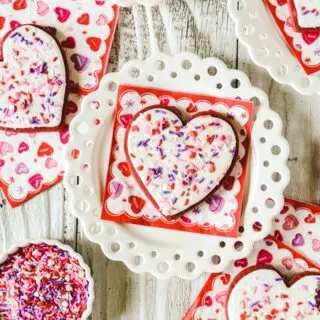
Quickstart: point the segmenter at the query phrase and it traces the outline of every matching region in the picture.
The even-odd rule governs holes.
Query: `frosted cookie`
[[[244,270],[234,279],[230,286],[227,297],[227,308],[228,320],[256,320],[260,319],[273,320],[287,320],[291,319],[304,320],[316,320],[320,319],[320,275],[308,273],[301,274],[288,281],[279,274],[276,270],[271,267],[261,266],[255,266]]]
[[[63,55],[57,42],[52,36],[42,29],[36,26],[30,25],[23,25],[9,32],[3,40],[0,58],[0,127],[10,129],[22,129],[51,128],[58,127],[62,120],[65,99],[67,86],[67,73]]]
[[[94,298],[89,296],[92,289],[92,285],[86,276],[86,270],[82,267],[83,261],[81,262],[68,251],[55,245],[51,245],[44,243],[39,244],[31,244],[18,250],[7,258],[0,266],[0,318],[6,320],[15,320],[22,319],[26,320],[81,319],[87,319],[82,317],[89,307],[89,301]]]
[[[154,106],[142,110],[135,115],[126,133],[125,142],[126,157],[137,182],[155,207],[165,216],[170,217],[180,214],[193,207],[216,191],[233,170],[238,153],[238,140],[236,132],[231,123],[215,112],[201,112],[194,115],[189,122],[183,124],[175,108],[166,108]]]
[[[294,26],[295,30],[299,32],[308,31],[320,31],[320,0],[288,0],[289,5]]]

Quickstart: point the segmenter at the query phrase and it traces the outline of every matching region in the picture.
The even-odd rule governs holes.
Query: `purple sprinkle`
[[[276,278],[275,281],[284,281],[284,278],[280,277],[278,278]]]
[[[255,302],[251,304],[250,303],[250,307],[253,307],[261,302],[257,301]]]

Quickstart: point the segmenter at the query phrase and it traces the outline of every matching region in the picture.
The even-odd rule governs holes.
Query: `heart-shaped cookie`
[[[228,320],[255,319],[273,319],[277,320],[284,319],[301,319],[316,320],[320,319],[320,274],[312,273],[304,273],[299,275],[287,282],[276,270],[271,267],[265,266],[254,266],[246,269],[241,272],[235,277],[230,286],[227,297],[227,308]]]
[[[8,33],[3,41],[2,48],[2,54],[0,54],[0,127],[8,129],[17,129],[22,130],[42,128],[54,128],[60,125],[62,120],[63,110],[67,88],[67,73],[63,55],[57,42],[52,36],[42,29],[36,26],[30,25],[23,25]]]
[[[212,111],[196,113],[185,125],[180,119],[177,108],[154,106],[143,109],[134,116],[127,130],[125,140],[125,149],[126,157],[135,178],[142,189],[155,207],[164,215],[170,217],[180,214],[193,207],[216,191],[231,172],[235,164],[238,153],[238,139],[237,134],[231,123],[222,116]]]

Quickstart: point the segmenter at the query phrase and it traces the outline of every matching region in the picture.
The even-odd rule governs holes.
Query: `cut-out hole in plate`
[[[111,244],[111,251],[114,253],[116,253],[120,251],[121,247],[119,243],[115,242]]]
[[[211,259],[212,264],[215,265],[219,265],[221,262],[221,257],[218,255],[213,255]]]
[[[178,261],[179,261],[181,257],[180,254],[175,254],[174,257],[175,260]]]
[[[182,65],[183,69],[188,70],[192,68],[192,62],[189,60],[183,60]]]
[[[158,264],[158,271],[161,273],[165,273],[169,270],[169,266],[168,263],[164,262],[162,262]]]
[[[134,264],[137,266],[141,266],[143,263],[143,258],[140,256],[135,256],[134,259]]]
[[[214,76],[217,75],[218,71],[216,67],[212,66],[210,66],[207,71],[210,76]]]
[[[195,264],[192,262],[188,262],[186,265],[186,270],[187,268],[188,272],[193,272],[195,269]]]
[[[154,64],[155,69],[159,71],[161,71],[165,69],[166,67],[166,63],[162,60],[156,60]]]
[[[140,70],[138,68],[134,67],[132,68],[131,68],[130,72],[130,76],[133,78],[138,78],[140,75]]]

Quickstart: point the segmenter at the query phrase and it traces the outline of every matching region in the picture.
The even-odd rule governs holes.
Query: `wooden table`
[[[279,84],[272,80],[266,72],[252,63],[245,48],[237,41],[233,23],[227,12],[227,0],[167,0],[159,7],[153,8],[154,26],[161,50],[168,53],[172,50],[193,52],[203,57],[215,56],[224,60],[229,68],[238,68],[246,72],[254,85],[263,89],[269,95],[271,107],[280,114],[284,124],[283,133],[290,142],[291,148],[289,163],[292,176],[291,184],[286,191],[286,195],[297,199],[316,203],[320,203],[320,181],[319,177],[320,165],[320,110],[318,97],[303,97],[290,88]],[[181,319],[191,303],[198,293],[207,277],[207,274],[192,282],[182,280],[177,278],[166,281],[160,281],[149,275],[136,275],[131,272],[121,263],[111,261],[106,258],[98,246],[86,240],[78,223],[70,214],[67,195],[61,183],[18,208],[13,211],[4,199],[0,202],[0,223],[5,225],[1,230],[5,232],[6,244],[3,243],[3,234],[0,235],[0,248],[28,238],[48,238],[57,239],[69,244],[82,254],[92,269],[96,288],[96,297],[92,319],[97,320],[128,319],[153,319],[157,320],[168,319]],[[139,30],[141,37],[141,53],[145,58],[150,52],[146,13],[142,6],[135,9],[121,9],[119,24],[112,51],[110,70],[117,70],[127,61],[138,56],[137,48],[134,15],[139,17]]]

